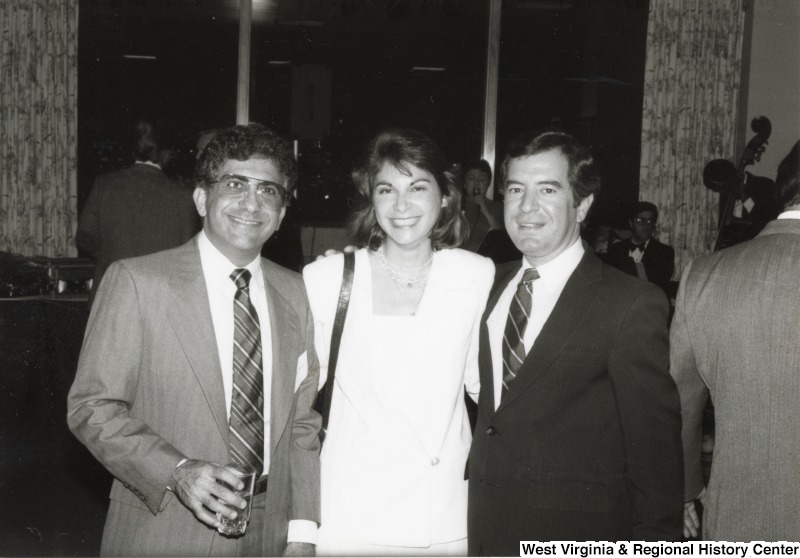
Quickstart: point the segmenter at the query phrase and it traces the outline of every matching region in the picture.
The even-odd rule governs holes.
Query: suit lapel
[[[262,266],[268,302],[271,336],[272,370],[270,410],[270,443],[271,449],[270,456],[274,454],[279,439],[286,427],[294,400],[294,391],[297,368],[297,362],[291,362],[291,355],[303,352],[290,350],[296,344],[298,339],[304,339],[304,334],[300,330],[296,312],[281,292],[281,286],[276,275],[271,273],[266,263],[262,259]]]
[[[602,279],[602,265],[599,259],[587,250],[578,266],[568,280],[556,304],[521,367],[515,380],[510,384],[509,391],[503,398],[496,412],[500,412],[530,387],[543,372],[547,370],[562,350],[571,336],[576,333],[582,320],[596,299],[596,295],[590,285]]]
[[[174,268],[170,281],[170,289],[174,300],[167,309],[167,315],[192,369],[201,387],[216,422],[224,439],[227,444],[229,431],[222,378],[216,341],[208,298],[208,294],[201,263],[196,238],[184,245],[175,258]]]

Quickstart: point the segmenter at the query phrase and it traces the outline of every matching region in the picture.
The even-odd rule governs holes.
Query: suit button
[[[492,436],[497,433],[497,431],[494,426],[491,426],[487,428],[487,435]]]

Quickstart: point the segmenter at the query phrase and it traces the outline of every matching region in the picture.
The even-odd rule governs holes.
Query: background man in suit
[[[96,258],[96,266],[91,295],[93,298],[108,266],[119,259],[144,255],[179,246],[194,236],[200,230],[200,223],[189,192],[165,175],[161,169],[169,155],[169,150],[165,149],[164,132],[156,121],[141,119],[132,126],[134,164],[128,168],[100,175],[97,179],[82,211],[76,235],[76,245]]]
[[[697,498],[704,503],[703,538],[711,540],[800,540],[800,374],[800,290],[800,140],[779,166],[776,184],[785,211],[767,225],[755,239],[694,260],[683,273],[671,333],[671,370],[679,389],[682,404],[685,471],[685,536],[696,536],[699,524],[693,500]],[[704,488],[701,464],[702,413],[710,391],[715,411],[715,444],[709,486]]]
[[[580,240],[580,227],[600,186],[591,154],[569,134],[549,132],[524,135],[510,146],[503,168],[505,179],[505,226],[524,259],[499,266],[481,328],[480,355],[481,391],[477,424],[470,457],[469,542],[471,555],[519,555],[519,540],[675,540],[681,535],[681,499],[669,491],[681,486],[680,406],[676,387],[668,373],[667,300],[657,288],[604,265]]]
[[[628,274],[654,283],[662,287],[665,291],[669,292],[669,284],[674,271],[674,249],[670,246],[662,243],[654,237],[658,219],[658,210],[654,203],[641,201],[636,204],[629,220],[632,236],[628,239],[620,240],[611,244],[608,250],[608,259],[611,264]]]
[[[313,325],[301,277],[260,257],[259,250],[281,221],[297,172],[290,144],[259,124],[232,127],[212,139],[199,161],[194,199],[204,222],[202,232],[179,248],[112,264],[100,288],[88,324],[77,375],[68,398],[68,426],[115,477],[101,551],[103,555],[176,555],[199,556],[313,554],[319,513],[319,416],[311,408],[317,392],[319,369],[313,342]],[[223,463],[247,461],[264,471],[257,484],[250,523],[244,536],[230,539],[215,532],[217,511],[231,518],[244,502],[222,483],[239,484]]]

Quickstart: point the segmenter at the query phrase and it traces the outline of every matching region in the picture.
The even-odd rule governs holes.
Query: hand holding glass
[[[255,483],[256,470],[248,464],[231,463],[224,466],[234,473],[244,486],[240,490],[233,486],[228,487],[239,496],[247,501],[247,506],[243,509],[236,509],[237,515],[235,519],[230,519],[219,513],[215,514],[220,524],[217,530],[219,533],[230,536],[238,536],[244,534],[247,524],[249,520]]]

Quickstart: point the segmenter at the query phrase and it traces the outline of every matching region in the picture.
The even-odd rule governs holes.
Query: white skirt
[[[316,548],[316,556],[371,556],[375,557],[394,556],[467,556],[468,546],[467,538],[445,543],[433,544],[427,547],[388,546],[350,541],[330,537],[325,534],[324,529],[320,529]]]

